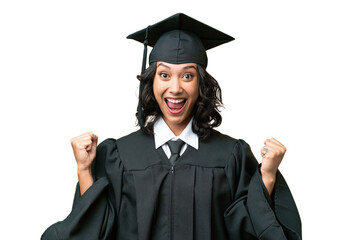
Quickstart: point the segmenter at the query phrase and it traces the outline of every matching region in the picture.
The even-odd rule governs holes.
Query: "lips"
[[[184,98],[165,98],[166,104],[170,112],[174,114],[179,114],[183,109],[185,105],[186,101],[186,99]]]

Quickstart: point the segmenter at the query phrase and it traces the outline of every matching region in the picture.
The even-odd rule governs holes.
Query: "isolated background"
[[[222,88],[225,107],[222,112],[223,122],[219,130],[236,138],[245,139],[251,146],[256,157],[260,160],[260,148],[266,138],[275,137],[289,149],[280,168],[290,186],[302,218],[304,239],[354,239],[358,231],[360,210],[359,203],[359,116],[360,44],[360,9],[358,1],[337,0],[267,1],[90,1],[65,0],[61,1],[38,0],[28,1],[0,1],[0,159],[1,163],[0,184],[0,239],[37,239],[50,224],[65,218],[70,211],[77,178],[75,162],[70,144],[71,138],[89,130],[95,132],[101,141],[109,137],[118,138],[135,130],[135,111],[137,103],[138,82],[135,77],[140,71],[143,46],[135,41],[126,39],[127,35],[178,12],[183,12],[236,38],[233,42],[208,51],[209,63],[207,70],[217,79]]]

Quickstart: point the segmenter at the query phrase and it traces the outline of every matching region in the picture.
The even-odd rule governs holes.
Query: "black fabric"
[[[184,153],[175,161],[174,172],[171,171],[171,165],[161,147],[156,150],[153,136],[144,135],[140,130],[118,140],[107,139],[98,146],[94,172],[96,181],[81,197],[77,186],[72,212],[66,219],[49,227],[42,236],[42,240],[71,239],[90,239],[144,240],[157,239],[188,240],[195,239],[204,240],[274,239],[301,239],[301,221],[293,199],[282,175],[278,172],[272,204],[263,184],[258,164],[246,142],[242,140],[236,140],[214,131],[209,140],[200,142],[198,151],[189,145]]]
[[[197,35],[191,32],[186,31],[182,30],[173,30],[163,34],[158,40],[154,47],[149,56],[149,64],[160,61],[170,63],[176,64],[189,63],[196,63],[200,64],[206,68],[208,60],[205,48]]]
[[[178,139],[177,141],[171,141],[171,140],[167,142],[167,143],[169,147],[171,152],[170,161],[171,165],[174,165],[175,161],[179,158],[180,154],[181,147],[185,144],[184,143],[182,140]]]
[[[133,39],[142,43],[146,40],[147,45],[153,47],[149,57],[149,62],[163,61],[165,62],[177,64],[182,63],[197,63],[202,64],[205,68],[207,65],[207,59],[206,50],[210,49],[233,40],[234,38],[220,31],[201,22],[182,13],[177,13],[155,24],[149,26],[128,36],[127,39]]]

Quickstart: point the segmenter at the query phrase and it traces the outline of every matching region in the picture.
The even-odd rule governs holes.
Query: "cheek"
[[[196,101],[199,95],[199,87],[197,81],[196,84],[194,84],[190,87],[188,92],[191,97],[194,103]]]
[[[192,101],[195,102],[197,101],[195,100],[197,100],[199,95],[198,90],[199,89],[194,89],[194,90],[191,94]]]

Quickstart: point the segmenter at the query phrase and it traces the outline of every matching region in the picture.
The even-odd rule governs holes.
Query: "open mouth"
[[[184,98],[165,98],[165,101],[168,108],[171,113],[175,114],[179,114],[184,108],[186,101],[186,99]]]

